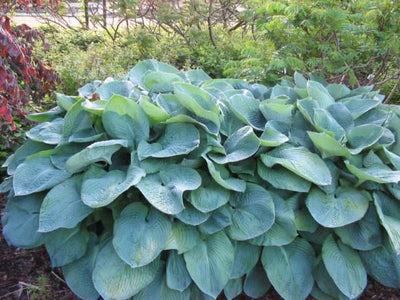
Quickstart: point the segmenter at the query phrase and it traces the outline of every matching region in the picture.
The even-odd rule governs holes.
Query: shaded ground
[[[50,263],[48,256],[44,247],[31,250],[23,250],[8,246],[0,233],[0,300],[45,300],[49,299],[56,300],[78,300],[78,298],[70,291],[62,278],[61,272],[58,268],[52,269]],[[400,300],[400,291],[384,287],[373,281],[370,281],[365,292],[359,299],[366,300]],[[262,300],[275,300],[282,299],[275,291],[271,290]],[[5,204],[4,196],[0,194],[0,209],[2,212]],[[242,296],[237,298],[238,300],[251,298]]]

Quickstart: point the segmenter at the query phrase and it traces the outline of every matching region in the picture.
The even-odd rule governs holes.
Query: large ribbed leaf
[[[318,101],[319,105],[323,108],[325,108],[334,103],[334,98],[330,95],[328,90],[320,83],[316,81],[309,80],[307,83],[307,91],[310,97],[315,100]]]
[[[292,121],[293,110],[294,108],[292,104],[271,103],[269,100],[259,103],[259,108],[262,114],[265,118],[267,120],[274,120],[282,122],[289,123],[289,125]]]
[[[238,130],[228,137],[223,145],[227,154],[222,156],[215,154],[210,154],[209,157],[217,163],[220,164],[225,164],[240,161],[250,157],[256,153],[260,145],[260,142],[250,126],[245,126]]]
[[[271,283],[269,281],[261,263],[258,263],[246,276],[243,287],[243,290],[246,295],[252,298],[259,298],[263,296],[269,289],[271,287]]]
[[[47,122],[42,123],[34,127],[26,133],[28,138],[34,141],[41,142],[46,144],[55,145],[60,143],[62,139],[62,132],[64,124],[64,118],[57,118],[57,119]]]
[[[323,158],[339,156],[342,156],[348,158],[351,154],[349,150],[343,145],[331,136],[324,132],[319,133],[308,131],[308,135],[315,146],[321,153]]]
[[[276,166],[272,168],[267,168],[264,164],[259,161],[257,165],[257,170],[260,177],[264,180],[271,184],[274,188],[299,192],[308,192],[311,187],[311,182],[308,181],[299,176],[285,168],[280,166]]]
[[[344,243],[350,246],[354,249],[366,251],[367,250],[371,250],[378,247],[382,244],[382,237],[381,230],[377,214],[375,208],[372,204],[365,215],[360,221],[341,227],[335,228],[335,232],[340,238]]]
[[[329,274],[341,292],[349,298],[354,298],[360,295],[366,286],[367,282],[367,274],[357,252],[351,248],[339,241],[334,241],[333,235],[329,235],[324,241],[322,249],[322,256],[324,264]]]
[[[311,291],[314,281],[312,274],[312,270],[314,262],[314,251],[310,244],[306,240],[298,238],[289,245],[278,247],[277,246],[265,247],[263,251],[261,261],[271,283],[275,289],[285,300],[292,300],[305,299]]]
[[[172,92],[173,90],[173,83],[176,82],[183,82],[183,81],[182,77],[172,73],[170,73],[159,71],[150,71],[148,72],[147,72],[143,79],[143,84],[145,88],[151,92],[158,93]]]
[[[141,168],[131,165],[126,172],[118,170],[112,170],[108,172],[95,165],[93,165],[84,173],[81,194],[82,201],[87,205],[94,208],[105,206],[112,202],[120,195],[131,187],[136,184],[145,176],[145,172]]]
[[[125,207],[124,209],[115,221],[114,228],[113,246],[119,257],[133,268],[141,267],[150,263],[157,258],[160,253],[164,249],[171,231],[171,224],[168,217],[153,208],[150,209],[140,202],[135,202]]]
[[[237,278],[235,279],[230,279],[224,288],[224,294],[228,300],[229,300],[233,299],[241,294],[243,289],[243,285],[242,278]]]
[[[228,205],[224,205],[211,213],[209,217],[206,221],[199,225],[199,230],[204,234],[210,235],[222,230],[232,224],[232,217],[233,209]]]
[[[225,188],[229,190],[237,191],[238,192],[242,192],[246,189],[246,185],[245,181],[235,178],[230,177],[230,175],[228,171],[223,165],[215,164],[205,156],[203,156],[207,164],[208,169],[210,174],[215,181],[220,185]]]
[[[40,208],[44,194],[40,193],[19,197],[9,197],[7,204],[5,208],[1,219],[2,225],[2,233],[8,243],[20,248],[32,248],[40,246],[44,241],[44,235],[38,232],[39,224],[39,214]]]
[[[59,228],[72,228],[74,227],[87,216],[93,212],[93,209],[84,204],[81,199],[80,192],[82,181],[82,176],[76,175],[57,185],[51,189],[44,199],[40,209],[39,226],[39,232],[45,232],[52,231]]]
[[[193,248],[187,252],[184,253],[184,257],[188,271],[193,280],[202,292],[215,298],[220,294],[229,279],[234,259],[234,249],[229,239],[223,231],[221,231],[204,239]]]
[[[178,254],[176,251],[171,251],[168,257],[166,269],[166,280],[167,284],[170,289],[176,290],[181,292],[188,288],[192,281],[190,276],[186,268],[185,262],[183,256]]]
[[[210,212],[224,205],[229,201],[230,197],[230,191],[218,185],[215,181],[211,181],[209,184],[205,185],[204,184],[199,188],[195,190],[190,193],[190,201],[193,206],[200,211],[204,213]]]
[[[90,236],[88,231],[78,226],[74,228],[70,229],[59,229],[46,234],[46,238],[45,243],[46,249],[50,257],[51,261],[53,267],[57,267],[66,265],[82,257],[86,252],[87,248],[87,244],[89,240]]]
[[[375,164],[365,168],[356,166],[350,162],[346,160],[345,163],[347,169],[359,179],[359,184],[360,184],[368,180],[379,183],[396,183],[400,181],[400,171],[394,171],[389,167],[383,164]]]
[[[347,108],[351,113],[354,119],[356,119],[365,113],[374,108],[380,104],[380,101],[368,99],[363,99],[360,97],[355,97],[353,98],[346,98],[341,100],[342,102]]]
[[[262,161],[267,167],[271,167],[277,164],[281,165],[301,177],[309,181],[318,185],[330,185],[332,178],[329,169],[321,158],[317,155],[311,152],[307,148],[301,147],[280,146],[272,151],[265,154],[260,155]]]
[[[147,116],[135,101],[118,95],[114,95],[107,104],[102,118],[103,125],[107,133],[112,137],[116,139],[123,139],[128,140],[129,146],[136,145],[141,141],[149,139],[149,122]]]
[[[273,224],[275,220],[275,212],[273,200],[270,194],[265,189],[258,185],[250,183],[246,184],[246,191],[243,193],[232,193],[231,199],[229,202],[233,209],[232,216],[232,224],[228,228],[228,233],[231,238],[235,240],[247,240],[255,237],[267,231]]]
[[[23,163],[19,165],[15,171],[13,179],[13,184],[15,195],[19,196],[26,195],[37,192],[47,190],[69,178],[71,174],[65,170],[60,170],[54,167],[50,160],[51,150],[43,151],[36,154],[29,156]]]
[[[67,141],[71,142],[70,138],[75,134],[79,134],[80,132],[91,131],[92,127],[93,120],[93,116],[88,112],[83,109],[81,105],[82,101],[81,99],[74,104],[72,106],[69,110],[65,116],[63,128],[62,133],[62,138],[63,142],[67,142]]]
[[[154,207],[167,214],[178,214],[184,209],[183,200],[183,195],[184,191],[198,189],[201,183],[201,176],[193,169],[179,165],[171,165],[166,169],[155,175],[149,175],[145,177],[136,185],[144,196]]]
[[[199,132],[194,125],[185,123],[175,123],[173,124],[168,124],[163,135],[157,142],[150,144],[145,141],[140,142],[137,150],[139,159],[142,160],[148,157],[162,158],[175,156],[187,154],[199,146],[200,140]]]
[[[333,228],[334,227],[341,227],[359,220],[366,214],[369,204],[370,197],[364,192],[352,188],[338,187],[334,194],[326,194],[318,188],[313,188],[307,197],[306,204],[308,209],[313,217],[317,222],[325,227]]]
[[[271,228],[267,231],[261,235],[256,237],[249,242],[256,245],[271,246],[281,246],[289,244],[296,238],[297,234],[295,219],[295,216],[293,211],[289,204],[276,194],[272,194],[274,203],[275,211],[275,220]]]
[[[176,221],[172,223],[172,228],[165,247],[166,250],[173,249],[178,251],[178,255],[192,249],[195,246],[201,241],[199,232],[195,227],[187,225],[176,220]]]
[[[289,138],[278,130],[273,122],[275,121],[268,121],[268,122],[265,126],[264,130],[260,137],[260,142],[261,146],[268,147],[276,147],[289,141]]]
[[[336,140],[341,141],[345,139],[346,132],[327,110],[319,108],[314,110],[314,114],[313,119],[314,126],[318,131],[327,133],[329,135],[335,138]]]
[[[353,155],[358,154],[365,149],[375,144],[382,136],[384,132],[383,127],[372,124],[368,124],[364,125],[361,125],[353,128],[348,132],[348,136],[349,144],[352,148],[351,147],[350,151]]]
[[[97,300],[99,297],[99,295],[95,288],[93,284],[92,278],[92,274],[95,262],[99,248],[96,242],[97,238],[95,234],[91,234],[87,250],[84,256],[77,260],[63,267],[62,270],[65,280],[69,288],[77,295],[81,298],[85,300]]]
[[[249,125],[258,130],[263,130],[265,125],[266,121],[259,109],[260,102],[256,99],[242,94],[232,96],[229,100],[230,102],[230,107],[234,114],[238,118],[243,122]]]
[[[95,92],[101,100],[110,100],[115,94],[123,96],[130,98],[131,96],[134,92],[134,84],[132,84],[132,82],[125,80],[107,80],[97,88]]]
[[[236,242],[235,247],[234,257],[234,261],[230,278],[240,278],[251,271],[258,262],[261,251],[261,247],[255,246],[250,244],[246,242]]]
[[[395,252],[399,255],[400,253],[400,205],[399,201],[389,197],[385,194],[381,192],[374,192],[374,201],[377,213],[381,224],[384,228],[389,236],[389,240]]]
[[[122,300],[127,299],[135,295],[152,282],[160,266],[160,260],[156,259],[151,263],[145,266],[136,268],[132,268],[120,259],[114,249],[111,242],[108,242],[98,254],[93,272],[93,277],[92,277],[95,288],[104,299],[109,299]]]
[[[116,152],[122,147],[127,147],[129,143],[125,140],[109,140],[107,141],[95,142],[79,152],[70,157],[66,162],[66,167],[69,172],[74,173],[82,170],[86,167],[96,162],[103,161],[111,165],[111,159],[112,155]]]
[[[369,251],[361,251],[360,254],[361,258],[368,273],[371,276],[380,283],[386,286],[398,289],[400,288],[400,259],[399,255],[395,252],[389,242],[385,241],[383,245],[379,247]]]

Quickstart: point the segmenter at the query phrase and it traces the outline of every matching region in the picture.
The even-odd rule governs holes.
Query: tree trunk
[[[85,23],[85,28],[88,29],[89,29],[89,8],[88,1],[90,0],[84,0],[84,7]]]
[[[103,23],[104,27],[107,27],[107,1],[105,0],[103,0]]]

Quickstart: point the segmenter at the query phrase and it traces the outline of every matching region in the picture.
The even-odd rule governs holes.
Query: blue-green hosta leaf
[[[146,73],[146,74],[143,78],[143,84],[146,89],[150,92],[155,93],[163,93],[172,92],[173,90],[173,83],[178,82],[183,82],[183,81],[182,77],[172,73],[159,71],[150,71]]]
[[[341,292],[349,298],[355,298],[360,295],[367,285],[367,275],[358,253],[354,250],[340,241],[335,242],[333,235],[329,235],[324,241],[322,249],[322,258],[327,271]]]
[[[170,157],[187,154],[192,151],[200,145],[200,137],[199,132],[194,125],[185,123],[176,123],[172,124],[167,124],[164,135],[156,142],[152,144],[150,144],[145,141],[140,142],[137,150],[139,159],[142,160],[149,157],[161,158]]]
[[[272,88],[270,98],[287,97],[290,101],[288,102],[292,103],[295,102],[298,98],[297,94],[296,93],[293,88],[287,86],[277,85]]]
[[[191,204],[187,203],[185,205],[185,209],[175,216],[179,219],[179,220],[186,224],[193,226],[196,226],[201,224],[207,221],[210,216],[211,215],[207,213],[203,213],[196,209],[191,205]]]
[[[265,119],[269,121],[272,120],[278,121],[290,124],[292,121],[294,107],[292,104],[272,103],[270,101],[266,100],[267,101],[264,101],[259,104],[259,108],[262,114],[265,118]]]
[[[281,146],[265,154],[260,155],[262,161],[267,167],[271,167],[277,164],[281,165],[301,177],[309,181],[318,185],[330,185],[332,180],[330,171],[323,160],[316,154],[311,152],[306,147],[297,147]]]
[[[193,206],[200,211],[204,213],[210,212],[224,205],[229,201],[230,197],[230,191],[222,187],[215,182],[211,180],[208,185],[202,185],[199,189],[195,190],[190,193],[190,201]]]
[[[335,102],[334,98],[330,95],[329,91],[320,83],[315,81],[309,80],[307,83],[307,90],[310,97],[315,100],[318,101],[319,105],[323,108],[327,107]]]
[[[245,126],[246,123],[242,122],[239,118],[237,118],[233,112],[229,107],[229,104],[225,102],[222,101],[218,104],[221,111],[222,117],[220,130],[221,134],[226,135],[224,136],[229,136],[244,126]]]
[[[7,174],[9,175],[13,175],[17,167],[29,156],[39,152],[51,149],[53,146],[47,144],[36,142],[31,140],[27,140],[24,144],[15,151],[15,153],[8,157],[8,158],[2,166],[3,167],[7,167]]]
[[[12,178],[11,176],[3,179],[3,181],[0,185],[0,193],[6,193],[10,192],[13,189]]]
[[[351,90],[346,86],[343,84],[330,84],[326,86],[326,88],[330,94],[331,95],[333,96],[335,100],[337,100],[341,98],[343,98],[350,94]]]
[[[127,140],[130,146],[137,145],[140,141],[149,139],[149,121],[145,113],[135,101],[115,94],[109,101],[106,106],[103,115],[102,120],[104,128],[110,136],[116,139],[123,139]]]
[[[262,254],[261,261],[271,283],[275,289],[284,299],[291,300],[305,299],[309,294],[311,292],[314,281],[312,274],[312,270],[315,258],[314,251],[312,247],[305,239],[298,238],[290,244],[285,246],[277,247],[278,246],[265,247]]]
[[[230,104],[229,106],[236,117],[246,124],[251,126],[257,130],[263,130],[265,125],[266,121],[259,109],[260,101],[252,97],[247,96],[242,94],[232,96],[229,100]]]
[[[177,97],[178,102],[187,109],[199,117],[204,119],[209,120],[213,123],[218,127],[220,126],[219,111],[218,107],[215,102],[212,98],[210,94],[203,90],[195,86],[189,84],[183,83],[174,83],[174,93]]]
[[[160,260],[156,259],[151,263],[145,266],[136,268],[132,268],[119,258],[112,245],[111,240],[101,249],[96,259],[92,277],[95,288],[104,299],[111,299],[122,300],[127,299],[135,295],[152,282],[160,266]]]
[[[148,201],[157,209],[167,214],[178,214],[184,209],[183,200],[183,192],[189,190],[194,190],[200,187],[201,183],[201,176],[193,169],[178,165],[171,165],[168,169],[160,171],[159,175],[149,175],[145,177],[136,185],[137,187]]]
[[[66,167],[69,172],[73,173],[78,172],[82,170],[86,167],[96,162],[103,161],[111,165],[111,159],[112,155],[116,152],[122,147],[127,147],[129,143],[125,140],[107,140],[93,143],[81,151],[75,154],[69,158],[66,162]]]
[[[317,222],[325,227],[332,228],[341,227],[357,221],[363,218],[368,209],[370,199],[369,195],[350,187],[339,187],[335,192],[335,194],[327,194],[317,188],[313,188],[307,197],[306,204],[308,209],[313,217]]]
[[[308,80],[300,73],[298,73],[297,70],[294,74],[294,81],[297,87],[302,88],[306,88],[307,86],[307,82]]]
[[[203,156],[203,157],[206,161],[209,172],[213,179],[221,186],[229,190],[231,190],[239,192],[243,192],[246,188],[246,186],[245,181],[235,178],[230,177],[229,171],[222,165],[216,164],[215,164],[204,155]]]
[[[109,100],[111,99],[113,95],[119,95],[130,98],[133,93],[135,92],[134,89],[134,85],[132,82],[125,80],[112,80],[108,81],[108,79],[96,89],[95,92],[98,96],[99,99],[104,100]]]
[[[102,100],[92,101],[85,99],[85,101],[81,103],[82,109],[94,115],[102,116],[104,112],[106,105],[109,102],[106,100]]]
[[[384,146],[383,151],[386,157],[395,168],[396,170],[400,171],[400,156],[390,151],[385,147]]]
[[[231,300],[235,298],[241,294],[243,289],[243,282],[242,278],[238,278],[234,279],[230,279],[224,288],[224,293],[225,297],[229,300]]]
[[[324,132],[319,133],[315,132],[307,131],[308,135],[315,146],[322,154],[322,158],[326,158],[331,157],[340,156],[348,158],[352,153],[343,145],[338,141],[331,136]]]
[[[165,249],[168,250],[173,249],[178,251],[178,254],[181,254],[191,249],[195,246],[201,241],[199,232],[196,227],[187,225],[177,220],[172,223],[172,228],[169,236],[167,242]]]
[[[225,164],[240,161],[250,157],[256,153],[259,148],[260,142],[250,126],[246,126],[231,134],[227,139],[223,145],[226,151],[226,155],[223,156],[218,154],[209,154],[209,157],[218,164]]]
[[[271,284],[268,279],[264,269],[263,270],[263,266],[259,263],[247,274],[244,282],[243,289],[244,293],[248,296],[252,298],[259,298],[263,296],[268,291],[271,286]]]
[[[54,166],[59,169],[66,169],[66,163],[70,157],[86,148],[88,144],[80,143],[68,143],[66,144],[61,144],[54,148],[50,156],[51,161]]]
[[[72,106],[77,100],[73,98],[73,97],[58,93],[55,93],[57,105],[66,111],[68,111],[70,110]],[[80,95],[78,95],[81,97],[84,97]]]
[[[297,103],[297,107],[300,112],[303,116],[309,123],[313,125],[314,123],[314,114],[315,110],[321,108],[320,104],[316,101],[316,100],[308,98],[304,98],[306,99],[298,100]]]
[[[62,132],[62,136],[63,142],[67,142],[73,134],[77,134],[82,131],[90,131],[92,128],[93,119],[93,115],[82,108],[82,100],[75,103],[66,114],[64,119],[64,123]]]
[[[298,231],[304,231],[312,233],[314,233],[317,229],[319,225],[318,224],[312,217],[308,210],[306,209],[295,210],[295,221],[296,227]]]
[[[183,291],[178,291],[170,288],[167,283],[167,277],[164,270],[165,269],[162,265],[159,269],[153,281],[145,288],[136,295],[133,299],[136,300],[152,300],[156,299],[171,300],[190,300],[190,296],[191,292],[189,288]]]
[[[287,169],[280,166],[276,166],[272,168],[268,168],[262,163],[258,161],[257,167],[257,171],[261,178],[269,183],[277,189],[287,190],[299,192],[308,192],[311,186],[311,182],[306,180],[292,172]]]
[[[164,122],[170,118],[171,116],[161,108],[158,106],[149,101],[148,97],[141,96],[139,100],[139,104],[140,106],[146,114],[151,124],[157,124],[163,122]]]
[[[255,237],[267,231],[273,224],[275,220],[275,212],[273,200],[270,194],[265,189],[258,185],[250,183],[247,183],[246,189],[244,193],[232,193],[230,202],[228,203],[233,207],[232,220],[232,225],[229,226],[227,231],[232,239],[237,240],[247,240]]]
[[[350,130],[350,129],[354,127],[354,121],[351,113],[343,103],[337,102],[328,107],[327,110],[330,114],[336,121],[346,132]]]
[[[199,85],[204,81],[211,80],[211,77],[206,74],[202,69],[197,69],[193,70],[188,70],[185,74],[185,76],[189,82],[195,85]]]
[[[274,126],[273,121],[268,121],[268,122],[265,126],[265,127],[264,131],[260,137],[260,140],[261,146],[268,147],[276,147],[289,141],[289,139],[286,135],[282,133]]]
[[[206,221],[199,225],[199,227],[200,231],[204,234],[210,235],[222,230],[228,226],[232,224],[232,208],[228,205],[226,205],[221,207],[214,211]]]
[[[389,197],[385,194],[381,192],[376,192],[373,194],[376,210],[381,224],[384,228],[389,236],[389,240],[395,252],[399,255],[400,253],[400,203],[396,200]]]
[[[1,219],[2,225],[2,233],[8,243],[16,247],[26,249],[37,247],[43,244],[44,240],[44,236],[38,232],[39,224],[39,213],[42,200],[44,195],[40,193],[19,197],[9,197]]]
[[[169,288],[175,290],[182,292],[188,288],[192,281],[190,276],[186,268],[185,262],[183,256],[178,254],[176,251],[170,251],[167,262],[166,271],[166,281]]]
[[[57,118],[57,119],[39,124],[34,127],[27,132],[26,131],[26,136],[33,141],[40,142],[51,145],[56,145],[60,143],[62,139],[62,134],[64,123],[64,118]]]
[[[50,160],[51,150],[43,151],[30,156],[21,164],[17,168],[14,173],[13,184],[15,195],[18,196],[26,195],[37,192],[47,190],[69,178],[72,174],[65,170],[60,170],[54,167]]]
[[[230,278],[236,279],[240,278],[251,271],[257,263],[259,259],[261,251],[261,247],[256,246],[250,244],[246,242],[236,242],[235,244],[234,261],[231,273]]]
[[[57,106],[47,111],[43,112],[36,113],[32,113],[26,116],[27,119],[34,122],[40,122],[38,123],[49,121],[54,119],[57,117],[58,117],[65,112],[65,110],[59,106]]]
[[[95,165],[93,165],[84,173],[81,194],[82,201],[88,206],[96,208],[108,205],[120,195],[131,187],[135,185],[145,176],[145,172],[141,168],[131,165],[128,169],[126,173],[119,170],[112,170],[108,172]]]
[[[347,169],[359,179],[358,185],[368,180],[379,183],[396,183],[400,181],[400,171],[394,171],[387,166],[383,164],[375,164],[371,166],[365,168],[361,168],[354,165],[350,162],[346,160],[345,163]]]
[[[395,252],[389,242],[385,240],[384,244],[379,247],[369,251],[360,251],[360,255],[366,269],[369,275],[373,277],[378,282],[386,286],[398,289],[400,288],[400,259],[398,253]]]
[[[146,74],[151,71],[159,71],[174,74],[180,76],[184,78],[184,73],[183,73],[174,67],[164,63],[158,61],[154,59],[148,59],[150,60],[145,60],[140,62],[136,64],[136,66],[131,69],[128,75],[128,79],[141,87],[143,87],[143,80]]]
[[[294,212],[287,202],[282,199],[281,197],[276,194],[272,194],[275,210],[275,221],[270,229],[261,235],[255,238],[250,241],[251,243],[256,245],[271,246],[281,246],[289,244],[296,238],[297,234]]]
[[[46,234],[45,239],[45,243],[46,249],[50,257],[51,261],[53,267],[57,267],[64,266],[72,262],[77,260],[83,256],[86,252],[88,243],[90,236],[89,232],[86,229],[77,227],[70,229],[66,229],[62,228],[51,232]]]
[[[382,245],[382,237],[378,217],[375,208],[371,205],[368,210],[364,217],[359,221],[345,226],[336,228],[335,232],[340,238],[344,243],[350,246],[354,249],[364,251],[371,250],[378,247]]]
[[[81,298],[87,300],[96,300],[100,297],[94,286],[92,280],[92,274],[96,258],[99,248],[96,242],[96,235],[92,234],[89,241],[87,250],[85,255],[79,259],[63,267],[62,270],[65,280],[69,288],[77,295]]]
[[[338,288],[333,280],[330,276],[326,269],[324,264],[321,258],[319,257],[318,259],[318,263],[314,269],[313,274],[316,284],[322,293],[323,292],[329,300],[330,299],[348,300],[349,298],[344,295]],[[321,298],[321,299],[322,300],[325,298]]]
[[[150,263],[157,258],[164,249],[171,231],[171,224],[168,217],[153,208],[150,209],[140,202],[135,202],[125,207],[119,216],[115,221],[114,228],[113,246],[119,257],[133,268],[141,267]]]
[[[347,138],[348,136],[349,145],[352,147],[350,151],[353,155],[358,154],[365,149],[374,145],[381,138],[384,133],[383,127],[371,124],[362,125],[352,128],[348,133]]]
[[[229,239],[223,231],[221,231],[204,239],[193,248],[187,252],[184,253],[184,257],[188,271],[195,284],[199,287],[201,291],[214,298],[218,296],[225,286],[229,279],[234,259],[234,249]]]
[[[314,126],[318,131],[328,133],[326,134],[333,136],[336,140],[341,141],[346,140],[346,134],[345,130],[341,126],[331,115],[327,110],[318,108],[314,110],[314,116],[313,120]]]
[[[48,232],[60,228],[73,228],[82,220],[93,212],[93,209],[87,206],[82,202],[80,194],[82,182],[82,175],[76,175],[53,187],[44,199],[40,209],[39,226],[39,232]]]
[[[380,105],[373,109],[372,109],[365,113],[354,121],[355,125],[358,126],[368,124],[374,124],[378,126],[382,126],[390,117],[391,113],[389,109],[386,106]]]
[[[380,101],[372,100],[368,99],[364,99],[360,97],[353,97],[355,98],[349,97],[351,98],[346,98],[341,100],[341,101],[348,109],[351,113],[353,117],[353,119],[356,119],[365,113],[374,108],[380,104]]]

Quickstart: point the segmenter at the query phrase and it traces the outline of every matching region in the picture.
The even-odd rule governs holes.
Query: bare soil
[[[28,250],[18,249],[8,245],[0,233],[0,300],[80,300],[69,289],[62,277],[61,269],[57,268],[52,268],[46,251],[44,247]],[[372,280],[370,280],[366,290],[359,299],[364,300],[400,300],[400,291],[385,287]],[[277,300],[282,299],[272,288],[265,297],[261,298],[263,300]],[[3,211],[6,201],[4,195],[0,194],[0,211]],[[236,300],[247,300],[252,298],[244,296],[239,296]]]

